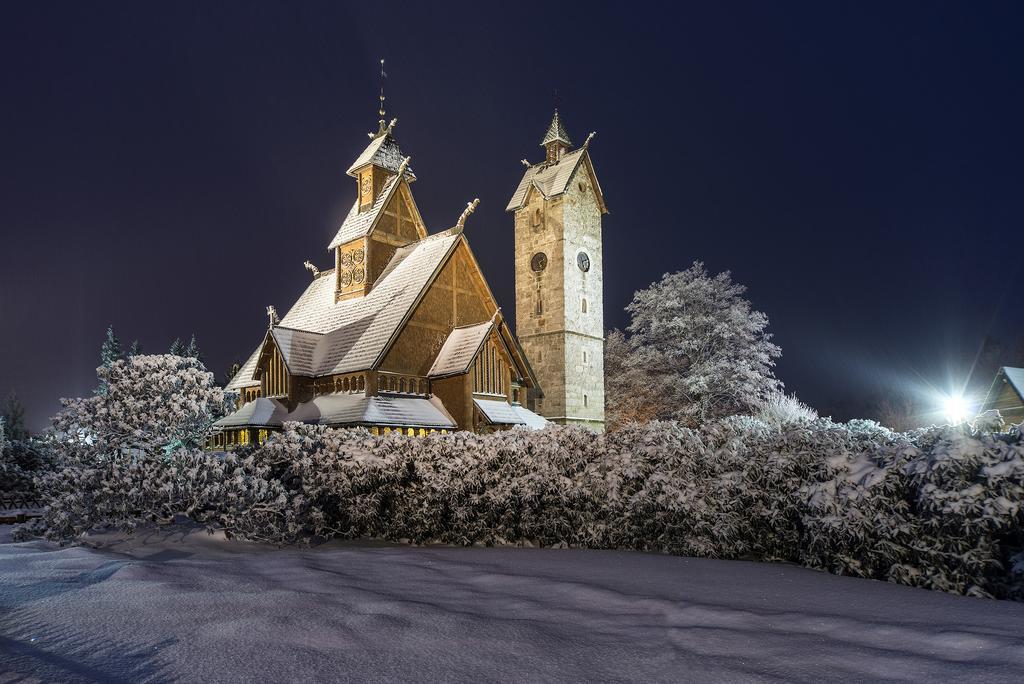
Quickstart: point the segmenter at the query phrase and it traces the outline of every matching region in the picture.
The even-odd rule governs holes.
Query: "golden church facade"
[[[527,350],[507,323],[471,249],[463,228],[477,201],[469,203],[453,227],[430,234],[415,203],[412,186],[416,179],[408,157],[403,156],[390,126],[382,120],[369,145],[346,171],[356,183],[356,199],[328,247],[334,267],[321,271],[307,261],[312,282],[282,318],[268,306],[268,328],[259,344],[226,387],[238,393],[237,410],[216,423],[211,448],[226,448],[263,441],[289,421],[340,427],[365,427],[378,434],[393,432],[414,435],[460,430],[483,432],[521,426],[537,430],[550,423],[541,414],[552,414],[552,422],[587,422],[598,430],[603,424],[603,381],[600,304],[600,213],[594,243],[592,202],[579,187],[592,187],[590,197],[600,193],[587,156],[584,177],[571,173],[575,185],[554,201],[526,192],[527,206],[550,202],[542,207],[551,217],[543,234],[554,235],[556,219],[574,235],[561,251],[545,244],[553,260],[577,256],[577,246],[591,258],[589,279],[547,278],[540,284],[551,313],[526,322],[525,330],[554,392],[551,403]],[[521,241],[519,212],[516,217],[517,306],[522,308],[519,273],[521,255],[535,248],[533,234]],[[590,316],[554,315],[560,303],[589,297]],[[561,364],[546,346],[558,338],[566,351]],[[569,354],[585,360],[579,369],[567,364]],[[566,421],[560,417],[569,413],[592,421]],[[601,383],[595,381],[595,369],[601,369]]]

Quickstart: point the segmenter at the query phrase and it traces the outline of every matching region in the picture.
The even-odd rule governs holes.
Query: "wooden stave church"
[[[409,436],[458,430],[485,432],[520,426],[537,429],[549,423],[523,405],[528,391],[534,397],[543,394],[530,364],[496,301],[469,246],[463,227],[476,202],[471,203],[453,228],[429,235],[410,189],[416,177],[394,138],[393,127],[382,120],[369,145],[346,172],[357,182],[357,198],[327,250],[334,255],[335,267],[322,272],[307,263],[314,279],[282,319],[268,306],[269,326],[260,344],[225,388],[239,393],[236,411],[216,422],[210,447],[221,449],[262,442],[289,420],[335,427],[365,427],[376,435],[396,431]]]

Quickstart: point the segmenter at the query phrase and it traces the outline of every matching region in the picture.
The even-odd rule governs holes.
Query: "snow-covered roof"
[[[548,421],[535,413],[517,404],[510,404],[505,401],[480,399],[474,398],[475,405],[490,423],[498,425],[524,425],[532,429],[542,429],[548,425]]]
[[[437,378],[466,373],[484,342],[494,326],[495,317],[487,322],[456,328],[451,332],[439,351],[438,355],[428,373],[428,377]]]
[[[349,168],[346,174],[354,176],[361,167],[372,164],[388,170],[396,174],[404,158],[396,140],[389,132],[374,138]],[[415,176],[409,167],[406,172],[410,180],[415,180]]]
[[[260,381],[253,378],[262,347],[262,342],[233,377],[224,389],[229,390],[239,390],[243,388],[259,385]]]
[[[541,163],[527,168],[521,181],[507,206],[505,211],[514,211],[525,205],[530,187],[536,187],[546,199],[563,194],[568,189],[570,182],[579,166],[587,157],[587,146],[582,148],[564,153],[558,161],[551,163]],[[595,175],[593,179],[597,198],[603,211],[606,211],[602,194]]]
[[[258,398],[245,404],[235,412],[215,422],[212,427],[216,429],[247,427],[281,427],[287,418],[288,408],[278,400],[265,398]]]
[[[273,331],[273,336],[292,374],[315,376],[356,371],[372,368],[456,245],[461,236],[445,232],[430,236],[399,249],[367,295],[336,302],[334,278],[315,278]]]
[[[545,135],[540,144],[542,146],[546,146],[549,142],[559,141],[571,146],[571,142],[564,126],[560,118],[557,108],[554,112],[553,118]]]
[[[349,212],[329,246],[328,251],[332,250],[341,245],[369,234],[381,215],[385,206],[399,184],[399,176],[397,174],[388,177],[381,189],[380,193],[370,207],[363,211],[359,212],[359,201],[358,196]]]
[[[1002,370],[1008,381],[1020,397],[1024,398],[1024,369],[1012,367],[1002,367]]]
[[[383,394],[375,396],[339,393],[322,395],[302,403],[288,416],[286,420],[325,425],[375,425],[417,427],[443,429],[456,429],[456,424],[437,397],[406,397]]]

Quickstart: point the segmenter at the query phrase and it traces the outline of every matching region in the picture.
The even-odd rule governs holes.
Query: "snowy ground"
[[[1024,681],[1024,604],[957,597],[878,582],[838,577],[786,565],[704,560],[627,552],[387,546],[332,544],[312,549],[278,549],[233,542],[181,528],[131,537],[99,536],[87,547],[60,548],[45,543],[0,544],[0,681],[128,681],[475,680],[869,681]]]

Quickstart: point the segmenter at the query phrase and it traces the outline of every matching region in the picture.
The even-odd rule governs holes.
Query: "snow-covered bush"
[[[107,449],[103,458],[74,458],[60,473],[44,479],[52,501],[44,522],[51,538],[68,538],[99,524],[126,526],[183,514],[247,539],[281,543],[310,543],[334,537],[377,538],[417,543],[508,544],[634,549],[711,557],[791,561],[832,572],[972,595],[1024,598],[1024,440],[1020,430],[993,433],[994,419],[899,434],[867,420],[840,424],[822,418],[781,421],[735,416],[692,429],[673,422],[633,423],[605,436],[559,425],[540,431],[512,430],[486,435],[460,433],[413,438],[290,423],[263,446],[224,456],[182,449],[166,454],[159,448],[140,455],[137,447]]]
[[[812,421],[818,418],[817,412],[812,408],[802,402],[793,394],[788,395],[780,391],[772,394],[763,401],[757,408],[753,415],[759,420],[777,427],[800,421]]]
[[[10,439],[7,434],[5,418],[0,417],[0,493],[11,493],[30,496],[36,491],[32,480],[52,467],[50,452],[40,440],[31,438],[21,439]]]

